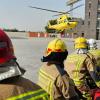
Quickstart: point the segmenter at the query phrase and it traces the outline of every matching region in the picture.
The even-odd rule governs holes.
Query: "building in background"
[[[85,36],[89,38],[93,38],[98,40],[99,38],[100,40],[100,0],[85,0],[85,23],[84,21],[85,27],[84,25],[85,31]]]
[[[80,18],[75,18],[73,17],[73,21],[74,20],[78,22],[78,25],[74,28],[70,30],[67,30],[66,33],[69,34],[70,38],[71,37],[84,36],[85,35],[84,32],[84,20]],[[73,5],[81,0],[68,0],[67,2],[67,6],[70,6],[70,9],[73,9]],[[73,16],[73,15],[73,11],[70,12],[71,16]]]
[[[72,19],[78,22],[78,24],[75,28],[68,30],[66,30],[66,32],[69,36],[70,37],[74,38],[72,37],[84,36],[85,35],[84,32],[84,20],[80,18],[74,18]]]

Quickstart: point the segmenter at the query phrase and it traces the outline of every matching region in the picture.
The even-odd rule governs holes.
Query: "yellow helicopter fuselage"
[[[74,28],[77,24],[77,22],[68,22],[70,23],[66,22],[65,23],[61,23],[56,25],[53,25],[49,26],[49,29],[54,29],[59,31],[62,30],[66,29],[70,29]]]
[[[48,27],[50,29],[54,29],[58,31],[62,31],[66,29],[71,29],[75,27],[77,27],[75,26],[79,23],[76,21],[71,21],[71,17],[70,17],[67,15],[64,15],[60,16],[57,20],[56,18],[57,24],[51,25],[49,22]],[[70,18],[70,21],[69,19]]]

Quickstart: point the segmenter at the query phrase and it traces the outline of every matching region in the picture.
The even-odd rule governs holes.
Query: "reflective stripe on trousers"
[[[40,68],[39,75],[39,82],[38,83],[40,86],[41,87],[49,94],[50,94],[50,100],[53,100],[53,95],[52,97],[53,89],[53,85],[55,78],[54,78],[46,73],[41,69]]]
[[[29,92],[21,94],[20,95],[9,98],[6,100],[49,100],[49,96],[48,95],[43,89],[39,89],[39,90]]]

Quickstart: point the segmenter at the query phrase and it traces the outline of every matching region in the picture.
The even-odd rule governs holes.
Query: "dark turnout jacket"
[[[26,100],[36,97],[34,96],[39,96],[37,95],[39,94],[35,95],[34,92],[36,91],[40,91],[40,93],[39,95],[42,95],[47,93],[39,87],[39,86],[32,82],[27,79],[26,79],[22,77],[12,77],[14,78],[3,80],[5,81],[0,82],[0,100]],[[41,98],[37,99],[40,100],[44,100]]]

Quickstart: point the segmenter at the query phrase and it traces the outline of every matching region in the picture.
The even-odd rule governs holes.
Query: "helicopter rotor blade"
[[[80,4],[82,5],[79,5],[74,8],[73,8],[66,12],[67,13],[68,13],[84,5],[85,4]]]
[[[68,11],[61,14],[53,15],[54,16],[58,16],[64,14],[66,14],[80,7],[84,5],[85,4],[80,4],[82,5],[79,5],[73,8]]]
[[[28,7],[38,9],[51,12],[61,13],[59,14],[62,14],[66,12],[62,12],[54,10],[47,9],[36,7],[30,6]]]

